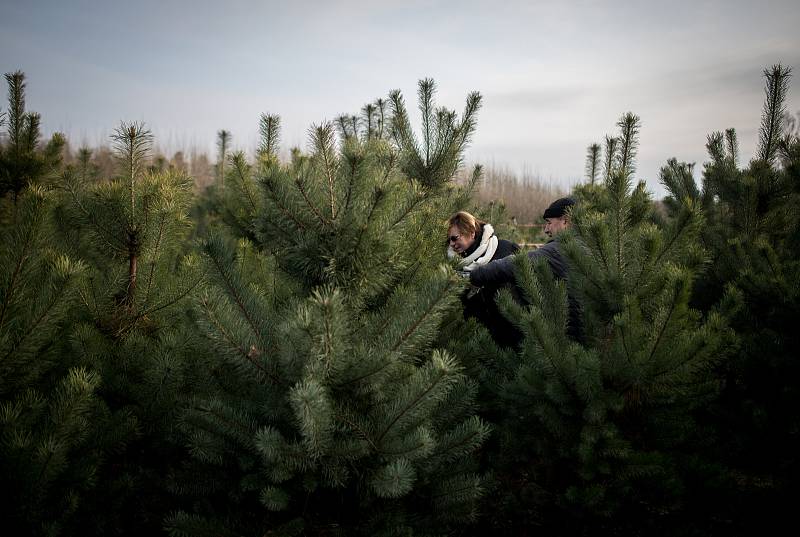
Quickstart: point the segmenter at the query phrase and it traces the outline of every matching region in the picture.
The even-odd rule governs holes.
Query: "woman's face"
[[[463,234],[456,225],[450,227],[448,234],[448,240],[449,244],[456,253],[461,254],[469,248],[473,243],[475,239],[475,233]]]

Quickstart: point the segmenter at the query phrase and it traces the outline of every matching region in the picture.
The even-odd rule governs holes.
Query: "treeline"
[[[520,174],[506,167],[491,164],[484,167],[481,179],[474,191],[473,202],[478,206],[497,211],[502,207],[503,211],[502,216],[506,218],[514,225],[528,225],[542,222],[542,215],[547,206],[554,200],[567,195],[569,189],[552,181],[549,182],[525,170]],[[489,214],[490,221],[498,221],[496,216]],[[462,173],[465,182],[468,175]]]
[[[41,141],[38,115],[26,111],[24,74],[6,74],[10,95],[0,150],[0,446],[3,529],[11,535],[518,535],[547,534],[750,535],[790,521],[798,478],[798,337],[793,325],[800,312],[800,139],[784,118],[790,71],[777,65],[765,72],[766,92],[758,156],[743,166],[734,129],[711,134],[699,185],[692,164],[670,159],[660,173],[669,196],[658,206],[634,176],[640,121],[632,112],[622,115],[612,145],[589,147],[587,182],[570,192],[579,201],[562,244],[570,265],[569,282],[555,281],[547,267],[517,258],[518,297],[502,291],[498,304],[525,336],[520,349],[499,349],[481,326],[463,319],[459,298],[467,283],[444,261],[444,220],[467,206],[511,232],[512,217],[523,218],[510,204],[519,183],[496,169],[483,184],[494,204],[477,201],[482,169],[456,180],[481,107],[480,94],[470,94],[461,113],[437,107],[433,81],[419,82],[420,133],[413,132],[404,98],[398,91],[332,123],[311,127],[309,147],[280,160],[280,118],[260,117],[261,140],[255,156],[231,149],[229,134],[221,130],[213,184],[201,190],[179,159],[154,158],[153,137],[141,123],[123,123],[114,131],[110,151],[66,151],[62,135]],[[567,337],[568,294],[579,301],[585,336],[580,343]],[[536,218],[556,191],[535,182]]]
[[[476,207],[489,212],[485,215],[493,221],[502,219],[512,226],[526,226],[540,222],[543,211],[552,200],[567,194],[569,189],[552,181],[547,181],[527,171],[519,173],[507,167],[490,164],[482,167],[481,179],[473,186],[472,201]],[[149,166],[160,170],[174,168],[190,176],[199,194],[219,180],[220,172],[220,163],[225,161],[235,144],[229,131],[222,130],[217,133],[218,154],[211,156],[195,147],[167,153],[154,143],[148,162]],[[99,179],[106,179],[117,175],[118,165],[111,145],[94,147],[83,146],[76,149],[65,138],[60,148],[61,164],[65,166],[87,166],[93,176]],[[469,169],[460,169],[453,181],[458,184],[467,184],[472,176]]]

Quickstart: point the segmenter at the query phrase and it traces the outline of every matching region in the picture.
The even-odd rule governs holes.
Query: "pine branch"
[[[606,136],[605,139],[605,154],[604,179],[608,184],[615,169],[615,163],[617,159],[617,155],[619,142],[619,138]]]
[[[441,369],[438,376],[430,383],[428,387],[409,402],[389,423],[385,430],[380,434],[376,440],[377,444],[380,444],[385,436],[401,418],[415,407],[448,375],[448,371]]]
[[[452,497],[455,495],[464,494],[474,492],[475,488],[474,484],[467,483],[461,488],[453,489],[449,489],[439,494],[433,494],[429,496],[432,499],[447,498]]]
[[[344,214],[348,214],[350,209],[350,204],[355,183],[356,169],[357,164],[356,160],[351,158],[352,159],[348,159],[351,165],[349,171],[347,175],[347,185],[345,191],[345,200],[342,211],[343,210]]]
[[[349,120],[346,115],[342,114],[335,118],[335,125],[339,130],[341,138],[345,140],[355,135],[354,133],[350,133],[350,126],[348,122]]]
[[[352,256],[356,254],[361,246],[361,242],[368,227],[371,222],[377,208],[380,202],[384,197],[385,195],[383,190],[375,190],[373,197],[373,201],[363,225],[360,226],[357,240],[353,242],[353,246],[349,255]]]
[[[334,135],[333,126],[329,123],[320,126],[312,127],[311,136],[312,143],[316,151],[316,156],[322,159],[323,169],[328,180],[328,188],[331,216],[331,220],[336,220],[335,193],[335,174]]]
[[[367,442],[373,450],[374,452],[383,454],[384,453],[371,439],[366,431],[354,422],[342,414],[335,414],[335,418],[341,422],[347,425],[355,431],[357,435]]]
[[[13,73],[6,73],[5,76],[8,86],[8,99],[9,103],[8,120],[8,129],[9,141],[12,151],[20,152],[21,148],[21,142],[24,130],[25,112],[25,74],[21,71],[17,71]]]
[[[382,140],[384,133],[385,121],[385,117],[387,102],[383,99],[380,98],[376,100],[375,104],[377,108],[379,116],[378,119],[378,128],[377,137]]]
[[[11,356],[32,336],[37,334],[39,326],[43,323],[48,320],[50,314],[57,304],[65,294],[69,283],[69,279],[65,279],[62,284],[52,296],[49,302],[38,317],[30,324],[26,326],[26,330],[20,339],[13,343],[11,347],[5,355],[0,360],[0,362],[4,362]]]
[[[785,106],[791,75],[791,69],[778,64],[773,66],[771,70],[765,70],[764,75],[766,79],[765,90],[765,100],[759,136],[759,159],[768,164],[772,164],[775,158],[783,127],[783,118],[785,114]]]
[[[11,303],[14,295],[17,289],[17,280],[22,272],[23,267],[29,256],[29,249],[33,240],[34,230],[32,225],[25,234],[23,243],[18,251],[17,259],[8,286],[3,293],[3,302],[0,311],[0,330],[6,319],[6,314]]]
[[[230,132],[224,129],[217,132],[218,161],[218,172],[219,174],[217,180],[220,186],[220,191],[224,196],[225,187],[224,183],[225,177],[225,163],[227,159],[227,155],[232,136]]]
[[[723,132],[713,132],[707,136],[706,148],[715,165],[720,166],[724,165],[725,159],[725,153],[723,139],[724,141]]]
[[[271,179],[266,179],[261,182],[266,188],[271,200],[280,209],[281,213],[295,223],[298,229],[305,231],[307,227],[295,217],[294,213],[282,204],[277,193],[275,191],[273,183]]]
[[[249,185],[249,172],[247,163],[243,152],[239,151],[230,156],[230,161],[236,173],[241,189],[245,194],[253,214],[255,214],[257,210],[257,206],[254,197],[254,195]]]
[[[188,286],[184,291],[180,292],[171,299],[156,305],[151,308],[142,311],[134,317],[134,321],[145,317],[151,314],[170,307],[186,297],[202,282],[202,278],[198,278],[195,282]]]
[[[587,148],[587,153],[586,166],[585,170],[590,184],[594,185],[599,170],[601,154],[601,145],[594,143]]]
[[[256,323],[247,309],[244,303],[244,299],[240,295],[228,276],[226,269],[221,264],[217,256],[215,255],[210,255],[209,257],[221,278],[227,290],[233,298],[236,305],[242,313],[253,333],[262,345],[263,348],[263,341],[259,330]]]
[[[467,96],[467,100],[463,114],[461,124],[458,129],[458,151],[460,154],[469,142],[477,124],[477,113],[482,105],[482,95],[478,92],[472,92]]]
[[[71,195],[73,203],[83,215],[86,220],[94,230],[96,234],[105,244],[110,249],[114,252],[120,253],[125,251],[125,245],[120,239],[119,244],[113,244],[117,239],[116,234],[101,224],[96,217],[96,212],[86,208],[82,202],[80,197],[71,180],[72,173],[69,169],[63,173],[63,184],[66,191]]]
[[[444,458],[451,453],[456,452],[461,449],[474,444],[476,440],[481,441],[485,436],[481,430],[475,430],[470,435],[463,437],[459,442],[448,445],[446,449],[439,450],[431,456],[429,460],[434,460],[440,458]]]
[[[124,179],[129,183],[130,201],[130,210],[128,224],[129,229],[133,229],[135,225],[134,221],[135,209],[135,185],[146,166],[146,159],[151,149],[153,138],[149,130],[145,129],[144,123],[136,122],[131,123],[121,122],[111,137],[116,155],[122,166],[124,173]]]
[[[628,331],[620,329],[620,332],[622,339],[624,353],[628,366],[632,368],[634,367],[633,360],[631,359],[631,355],[627,339],[627,335]],[[628,304],[626,310],[628,318],[628,324],[629,326],[634,322],[632,318],[632,308],[630,304]]]
[[[420,170],[424,169],[425,164],[421,159],[418,143],[412,131],[408,115],[402,95],[399,90],[395,90],[390,93],[390,98],[392,110],[391,129],[391,134],[396,144],[403,152],[405,158],[409,160],[409,168],[416,173]]]
[[[248,444],[250,443],[246,440],[253,435],[252,427],[248,424],[237,421],[223,414],[210,406],[204,407],[195,407],[195,410],[211,415],[217,420],[225,425],[230,429],[239,431],[241,433],[240,441],[244,440]],[[209,432],[215,433],[218,431],[210,431]]]
[[[427,199],[423,196],[415,194],[410,204],[407,205],[394,221],[389,228],[389,230],[392,230],[406,219],[417,207],[420,204]]]
[[[379,373],[394,363],[393,361],[386,359],[380,367],[363,375],[346,380],[340,383],[338,386],[345,387],[351,384],[359,382],[363,380]]]
[[[653,267],[658,266],[664,256],[666,256],[678,242],[679,238],[684,231],[690,228],[694,222],[695,217],[694,212],[687,211],[683,211],[672,233],[670,234],[668,242],[664,245],[656,258],[649,266]],[[642,265],[640,272],[636,279],[632,289],[639,289],[639,285],[646,272],[647,267]]]
[[[260,154],[277,159],[278,146],[280,137],[280,116],[276,115],[270,115],[261,113],[259,127],[261,138],[259,149]]]
[[[24,144],[24,148],[25,152],[31,153],[36,150],[40,134],[41,115],[37,113],[32,112],[25,115]]]
[[[725,130],[725,134],[726,144],[728,153],[728,157],[735,168],[738,165],[739,147],[735,128],[730,128]]]
[[[436,89],[434,79],[426,78],[419,82],[418,94],[420,111],[422,116],[423,140],[425,155],[424,163],[427,167],[431,162],[431,157],[430,152],[432,145],[433,115],[433,99]]]
[[[371,140],[374,131],[373,122],[376,111],[375,105],[371,103],[367,103],[361,110],[363,119],[366,123],[366,128],[365,137],[367,141]]]
[[[676,289],[677,290],[673,290],[672,298],[670,302],[669,307],[663,322],[660,327],[656,338],[653,343],[652,347],[648,356],[648,362],[653,358],[665,334],[670,321],[678,306],[678,297],[676,293],[680,291]]]
[[[153,260],[150,264],[150,268],[147,281],[144,301],[142,306],[145,307],[149,302],[149,300],[155,268],[159,254],[162,239],[163,240],[166,224],[167,212],[162,212],[161,218],[158,229],[157,238],[154,245],[152,254]]]
[[[216,316],[212,314],[212,309],[209,303],[205,299],[201,299],[201,304],[204,308],[207,317],[230,348],[234,350],[249,363],[277,385],[281,384],[280,378],[262,365],[256,360],[256,354],[260,355],[259,351],[253,352],[253,349],[247,350],[236,343],[233,337],[227,330],[220,320]]]
[[[624,114],[617,124],[621,131],[618,157],[618,170],[626,179],[633,175],[635,168],[635,161],[638,145],[638,138],[640,127],[640,118],[629,111],[628,113]]]
[[[304,184],[306,178],[299,174],[294,181],[302,197],[314,215],[318,218],[320,222],[323,226],[327,226],[332,223],[324,217],[320,211],[308,196]]]
[[[405,342],[428,317],[437,305],[447,297],[455,283],[451,278],[446,285],[442,287],[439,294],[435,299],[431,301],[426,309],[400,337],[396,343],[392,346],[391,351],[394,352]]]

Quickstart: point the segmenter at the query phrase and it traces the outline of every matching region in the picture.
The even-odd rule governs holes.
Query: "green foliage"
[[[76,254],[90,261],[95,271],[81,294],[85,306],[101,330],[116,338],[136,328],[152,328],[153,316],[174,305],[197,285],[198,277],[192,274],[192,259],[180,262],[181,241],[190,229],[186,213],[191,194],[189,178],[178,170],[148,171],[146,163],[153,136],[142,125],[122,123],[113,136],[120,175],[112,180],[98,182],[89,179],[81,167],[67,169],[60,182],[69,199],[69,206],[63,217],[71,230],[68,239],[74,246]],[[177,278],[173,277],[175,271],[184,273]]]
[[[599,172],[601,155],[601,146],[595,142],[587,148],[587,154],[585,170],[590,184],[594,184]]]
[[[724,317],[714,311],[704,316],[688,306],[693,282],[706,256],[696,245],[704,221],[698,205],[687,202],[663,228],[655,225],[650,202],[641,184],[631,189],[640,120],[628,113],[617,123],[621,130],[614,165],[603,186],[587,184],[576,191],[579,202],[571,214],[572,229],[559,236],[559,244],[571,267],[567,282],[555,280],[546,261],[531,265],[526,255],[516,258],[516,282],[526,306],[519,306],[506,291],[500,298],[501,306],[526,337],[516,359],[503,358],[494,368],[498,378],[490,388],[498,398],[500,479],[512,492],[497,507],[513,510],[511,532],[527,524],[559,521],[576,530],[589,524],[618,527],[680,512],[684,490],[692,476],[685,451],[698,440],[692,414],[716,393],[717,384],[707,371],[722,358],[732,338]],[[569,309],[579,306],[585,332],[583,344],[568,337]],[[532,501],[527,516],[516,502]],[[673,188],[675,181],[664,180],[666,188]],[[504,525],[498,516],[493,524]]]
[[[261,138],[258,151],[259,160],[269,162],[275,161],[278,157],[280,124],[280,118],[276,115],[260,114],[259,130]]]
[[[225,167],[229,152],[232,139],[231,132],[223,129],[217,132],[217,146],[218,150],[217,167],[217,178],[216,176],[217,186],[223,194],[225,190],[225,181],[226,171]]]
[[[229,131],[220,131],[215,184],[199,199],[182,167],[151,155],[152,137],[142,123],[121,124],[112,137],[116,172],[83,148],[71,159],[60,134],[41,144],[39,116],[26,110],[23,73],[7,74],[9,106],[0,119],[7,133],[0,145],[0,470],[7,491],[0,509],[9,530],[20,534],[321,535],[505,534],[597,532],[671,534],[762,532],[765,523],[789,519],[797,481],[797,319],[800,314],[800,139],[785,111],[790,69],[777,65],[766,71],[766,96],[756,158],[743,167],[734,129],[709,135],[701,185],[693,177],[694,165],[669,158],[659,176],[669,194],[659,214],[643,183],[634,181],[640,119],[630,112],[619,118],[617,134],[587,148],[587,184],[575,188],[571,227],[558,241],[571,270],[567,282],[553,279],[549,265],[516,258],[517,288],[500,294],[500,307],[526,337],[520,349],[499,349],[483,327],[462,318],[458,298],[465,285],[443,262],[443,221],[456,210],[468,208],[482,172],[478,166],[460,188],[452,182],[474,129],[481,96],[469,94],[463,115],[436,106],[433,80],[419,82],[422,133],[415,134],[399,91],[309,130],[309,150],[292,149],[288,163],[279,158],[280,117],[262,113],[255,159],[233,149]],[[475,210],[509,238],[513,232],[500,201]],[[585,330],[580,337],[567,336],[576,312]]]
[[[185,300],[201,283],[199,261],[188,250],[186,240],[191,229],[187,214],[191,198],[191,184],[186,174],[176,169],[149,165],[152,137],[141,123],[121,124],[112,137],[118,174],[114,177],[96,177],[82,160],[66,169],[59,184],[63,194],[58,216],[62,243],[87,263],[87,274],[78,289],[81,306],[73,309],[69,351],[100,374],[103,381],[98,393],[115,412],[136,420],[137,429],[129,432],[128,445],[98,472],[98,478],[111,493],[94,499],[93,509],[101,513],[91,525],[97,533],[151,532],[160,527],[167,510],[174,507],[164,478],[179,459],[180,440],[174,432],[186,389],[196,382],[188,358],[197,351],[196,336],[188,329]]]
[[[782,119],[791,71],[777,64],[765,72],[765,99],[757,156],[744,170],[738,167],[738,148],[734,129],[710,134],[707,146],[710,158],[703,171],[702,188],[695,186],[690,166],[671,161],[664,173],[680,186],[668,201],[673,213],[687,205],[702,206],[706,217],[701,240],[710,255],[709,269],[699,280],[692,300],[701,308],[727,311],[740,342],[735,354],[715,370],[725,387],[704,417],[711,424],[718,443],[731,447],[722,453],[711,452],[728,475],[713,493],[720,500],[710,508],[748,528],[758,528],[765,516],[777,521],[787,520],[791,509],[785,499],[791,495],[798,473],[797,415],[793,410],[798,404],[796,381],[798,377],[797,358],[800,346],[794,326],[800,302],[800,214],[797,209],[800,198],[800,142],[795,134],[784,134]]]
[[[7,123],[7,132],[8,142],[0,147],[0,198],[5,197],[8,193],[12,194],[14,201],[28,185],[42,182],[55,172],[61,164],[61,152],[66,143],[62,134],[56,132],[44,148],[39,148],[40,130],[40,116],[36,112],[25,112],[25,75],[20,71],[5,74],[8,87],[9,111],[3,114],[0,126]]]
[[[209,284],[198,305],[196,319],[212,348],[195,363],[208,380],[196,390],[181,421],[193,459],[189,467],[192,479],[207,485],[192,488],[178,473],[179,492],[198,501],[211,495],[215,502],[172,516],[167,524],[176,534],[199,522],[237,532],[291,534],[300,522],[309,533],[340,532],[391,535],[416,529],[444,529],[474,516],[485,485],[471,456],[488,435],[488,427],[472,413],[475,391],[454,357],[433,347],[442,318],[456,307],[461,284],[452,271],[441,266],[440,224],[462,198],[461,192],[443,184],[431,190],[403,172],[400,163],[412,158],[378,134],[380,127],[367,121],[363,137],[346,131],[337,148],[334,127],[327,123],[310,129],[310,154],[295,154],[290,164],[271,163],[241,173],[241,194],[234,198],[245,206],[241,219],[253,218],[253,241],[243,237],[237,244],[218,233],[205,242],[203,257]],[[455,167],[461,153],[437,158],[435,175]],[[442,139],[426,139],[422,152],[450,151]],[[246,193],[257,183],[260,191],[258,201]]]
[[[468,96],[462,117],[458,120],[456,112],[435,105],[434,99],[436,88],[433,79],[425,79],[420,82],[418,94],[420,111],[422,118],[422,141],[418,140],[413,133],[403,97],[398,90],[390,94],[390,104],[392,112],[391,137],[401,150],[401,169],[406,176],[419,182],[421,186],[428,188],[440,187],[450,181],[458,168],[462,163],[462,154],[475,128],[477,112],[481,105],[481,96],[475,91]]]
[[[0,509],[8,526],[30,535],[56,535],[78,525],[94,493],[104,455],[124,443],[133,423],[124,415],[113,416],[98,394],[101,378],[90,365],[71,354],[65,342],[69,328],[69,316],[87,272],[86,265],[67,256],[57,247],[50,218],[54,201],[53,194],[40,187],[29,187],[12,202],[4,199],[0,206],[4,217],[14,212],[13,225],[4,225],[0,245],[0,367],[0,471],[4,477],[4,485],[15,493],[6,497]]]
[[[782,131],[784,118],[786,114],[785,102],[789,86],[789,79],[791,75],[791,69],[778,64],[773,66],[771,70],[765,68],[764,73],[766,80],[764,110],[763,108],[761,127],[759,133],[759,146],[758,159],[767,164],[772,164],[777,154]]]

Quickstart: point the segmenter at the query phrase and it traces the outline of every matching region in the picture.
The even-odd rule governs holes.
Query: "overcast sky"
[[[587,145],[616,132],[615,121],[629,110],[643,119],[637,178],[646,180],[651,191],[661,196],[657,172],[670,156],[699,165],[706,160],[705,144],[707,133],[735,126],[745,161],[754,155],[763,100],[763,70],[776,62],[792,67],[795,73],[787,107],[791,113],[800,112],[800,1],[722,1],[471,1],[372,0],[282,1],[193,0],[79,1],[0,0],[0,70],[24,70],[28,83],[28,109],[42,113],[44,132],[64,131],[74,145],[103,143],[120,120],[146,121],[160,145],[170,151],[195,146],[212,152],[217,129],[231,130],[236,148],[251,150],[257,145],[258,116],[264,111],[282,116],[282,147],[306,146],[308,126],[359,110],[360,106],[399,88],[415,113],[417,80],[430,76],[437,82],[439,103],[461,111],[467,94],[476,89],[485,98],[467,160],[506,166],[569,186],[582,179]]]

